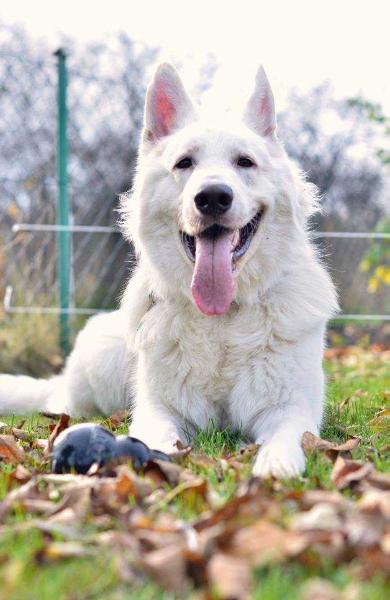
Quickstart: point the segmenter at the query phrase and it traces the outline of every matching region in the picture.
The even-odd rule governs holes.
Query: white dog
[[[80,334],[63,374],[48,381],[0,375],[0,414],[42,409],[67,412],[75,416],[109,413],[132,404],[133,418],[129,432],[153,447],[168,451],[189,431],[206,427],[211,420],[221,428],[228,424],[261,446],[253,468],[256,475],[293,476],[304,470],[304,457],[300,442],[303,431],[318,433],[323,413],[324,389],[322,358],[326,322],[337,309],[335,290],[310,241],[306,220],[317,208],[316,192],[292,166],[275,134],[275,114],[273,96],[263,68],[259,68],[254,91],[240,120],[225,116],[226,122],[211,122],[199,117],[175,70],[165,63],[159,67],[147,93],[144,127],[134,190],[123,202],[123,224],[126,236],[133,241],[139,262],[123,297],[119,312],[93,317]]]

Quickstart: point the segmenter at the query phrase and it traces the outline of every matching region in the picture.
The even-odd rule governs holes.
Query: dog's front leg
[[[139,438],[151,448],[168,453],[176,449],[175,445],[177,441],[182,441],[182,436],[179,432],[180,428],[179,424],[169,412],[164,408],[157,408],[144,398],[137,400],[133,414],[132,422],[129,429],[129,434],[134,437]]]
[[[318,434],[321,418],[306,401],[298,396],[292,400],[295,402],[281,407],[276,407],[267,410],[265,414],[261,415],[252,430],[255,442],[261,445],[253,467],[253,474],[264,478],[271,476],[282,478],[289,478],[298,475],[304,471],[305,465],[304,453],[301,444],[302,434],[306,431]]]

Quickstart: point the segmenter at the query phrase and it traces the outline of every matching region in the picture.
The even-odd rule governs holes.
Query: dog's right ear
[[[153,143],[179,129],[196,118],[196,114],[192,103],[184,88],[180,78],[175,68],[168,63],[162,63],[158,67],[147,91],[145,107],[143,141],[146,143]]]

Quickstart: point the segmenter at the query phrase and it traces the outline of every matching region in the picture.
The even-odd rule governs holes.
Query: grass
[[[120,600],[132,599],[141,600],[170,600],[174,597],[150,582],[141,579],[124,584],[119,575],[120,566],[107,551],[92,556],[49,563],[41,558],[40,552],[45,542],[44,534],[30,529],[23,532],[23,523],[30,517],[21,510],[12,514],[12,522],[20,522],[19,533],[0,531],[0,600],[53,600],[85,600],[89,599]],[[376,414],[385,407],[388,397],[384,392],[390,385],[385,363],[377,362],[373,356],[352,362],[329,362],[326,367],[328,375],[328,403],[323,437],[334,441],[347,439],[350,435],[359,435],[362,444],[353,452],[353,457],[372,461],[379,471],[389,471],[388,431],[377,427],[373,420]],[[355,582],[353,565],[339,567],[324,560],[314,566],[291,563],[283,566],[274,566],[254,571],[254,583],[251,597],[257,600],[299,600],[304,583],[311,577],[322,577],[333,583],[336,587],[352,593]],[[194,457],[202,455],[203,459],[190,465],[194,471],[205,477],[222,504],[236,493],[238,483],[231,471],[223,472],[223,454],[238,450],[240,443],[239,437],[228,429],[219,432],[211,424],[207,432],[198,432],[194,443]],[[322,454],[309,457],[305,476],[289,483],[292,489],[333,488],[330,479],[331,464]],[[379,577],[359,584],[359,600],[384,600],[388,598],[388,589],[383,580]],[[203,507],[178,497],[168,509],[177,517],[191,522]],[[24,430],[47,435],[47,420],[34,416],[28,418],[23,426]],[[0,500],[5,496],[12,467],[0,463]],[[244,477],[250,473],[250,463],[243,470]],[[20,419],[7,419],[15,425]],[[107,426],[107,420],[100,421]],[[186,598],[193,594],[189,591]]]

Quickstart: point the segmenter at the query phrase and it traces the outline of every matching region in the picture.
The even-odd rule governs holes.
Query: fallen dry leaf
[[[33,436],[22,429],[20,429],[16,427],[12,427],[11,431],[12,431],[13,436],[17,439],[21,441],[25,441],[27,442],[31,440]]]
[[[340,455],[337,459],[333,467],[331,479],[338,489],[341,490],[349,486],[355,487],[359,484],[361,491],[370,487],[386,490],[390,490],[390,475],[386,473],[381,473],[376,471],[373,464],[366,462],[349,460]]]
[[[288,535],[286,531],[276,525],[265,520],[260,520],[248,527],[244,527],[238,528],[229,540],[227,547],[232,554],[236,556],[249,561],[253,566],[262,566],[283,560],[286,556],[286,542]]]
[[[16,469],[12,472],[10,476],[12,480],[21,484],[21,483],[25,483],[31,479],[32,475],[28,469],[21,464],[19,463],[16,467]]]
[[[339,406],[339,410],[342,412],[348,407],[351,402],[355,402],[356,401],[360,398],[365,398],[368,396],[368,392],[361,389],[357,389],[359,390],[354,391],[352,395],[346,398],[341,402]]]
[[[79,558],[93,555],[96,552],[91,548],[87,547],[80,543],[73,541],[67,542],[52,542],[48,544],[42,549],[37,552],[36,559],[39,562],[54,562],[66,558]]]
[[[11,511],[15,503],[19,502],[27,498],[39,498],[39,492],[37,488],[37,483],[35,477],[20,487],[9,492],[2,502],[0,502],[0,523],[9,512]]]
[[[349,454],[360,444],[360,438],[356,437],[351,438],[345,442],[340,444],[335,444],[327,440],[322,439],[310,432],[305,432],[302,437],[302,447],[306,455],[309,455],[314,452],[319,451],[323,452],[333,461],[335,461],[339,454]]]
[[[114,430],[119,428],[123,423],[126,423],[129,417],[129,411],[125,410],[121,410],[116,412],[110,416],[107,420],[109,427]]]
[[[390,491],[390,473],[385,473],[376,471],[372,471],[367,478],[367,482],[368,482],[370,486],[385,490]]]
[[[337,428],[347,442],[337,444],[306,433],[302,441],[305,451],[323,453],[334,461],[332,479],[335,489],[322,489],[330,484],[321,478],[316,489],[305,489],[313,484],[312,478],[296,488],[281,481],[265,481],[249,476],[250,465],[258,446],[252,445],[216,458],[179,445],[173,459],[178,462],[150,461],[145,475],[134,471],[131,465],[114,463],[85,475],[48,473],[47,453],[43,453],[48,440],[39,440],[43,425],[37,425],[37,432],[24,431],[20,422],[10,436],[18,447],[17,437],[24,443],[26,466],[19,461],[6,473],[5,484],[6,497],[0,504],[0,538],[4,531],[22,532],[32,529],[42,532],[43,548],[36,558],[48,563],[109,552],[120,580],[134,587],[135,596],[146,574],[164,589],[180,598],[190,590],[193,597],[204,600],[213,598],[245,600],[251,598],[251,576],[253,568],[267,569],[275,565],[293,564],[320,574],[325,559],[329,565],[341,565],[358,583],[361,578],[383,577],[389,567],[390,545],[390,475],[376,471],[373,464],[352,460],[350,454],[358,446],[359,438],[349,438],[348,428]],[[358,596],[311,579],[303,591],[306,600],[358,600]],[[343,365],[347,361],[358,361],[354,374],[364,361],[372,360],[366,351],[349,349],[333,359]],[[112,416],[112,428],[118,427],[126,417],[123,412]],[[55,430],[68,424],[67,417],[56,417]],[[11,563],[7,557],[0,556],[0,568],[6,571]],[[232,494],[227,501],[223,482],[227,476]],[[358,390],[340,408],[366,393]],[[14,519],[11,513],[20,509],[25,519]],[[207,479],[211,469],[218,485]],[[12,428],[8,425],[3,433],[12,433]],[[374,437],[369,441],[375,449]]]
[[[383,432],[390,431],[390,409],[384,409],[377,414],[369,423],[372,429],[377,432]]]
[[[36,438],[32,443],[32,447],[37,449],[42,450],[45,452],[44,456],[48,455],[47,454],[48,440],[43,438]]]
[[[45,455],[47,456],[52,452],[55,439],[59,436],[60,433],[69,427],[70,417],[66,414],[61,414],[58,421],[52,430],[48,440],[47,446],[45,449]]]
[[[187,503],[193,505],[196,498],[201,498],[209,506],[207,499],[207,494],[208,488],[206,480],[200,477],[194,478],[182,482],[164,495],[159,502],[153,504],[150,509],[152,513],[160,510],[163,506],[167,505],[179,496]]]
[[[341,493],[337,491],[333,491],[313,489],[315,490],[306,490],[302,496],[301,502],[304,509],[308,509],[314,506],[319,503],[326,503],[329,505],[333,505],[339,509],[347,509],[350,503]]]
[[[144,469],[144,474],[158,486],[167,483],[174,486],[178,485],[180,482],[193,480],[198,478],[190,470],[184,469],[176,463],[154,459],[149,461]]]
[[[307,530],[313,530],[317,529],[331,531],[340,530],[342,526],[342,520],[335,505],[324,502],[319,502],[312,507],[309,511],[298,513],[292,518],[291,523],[292,529],[304,531]]]
[[[192,451],[192,447],[190,446],[185,446],[181,445],[177,450],[169,453],[169,457],[173,460],[177,462],[181,461],[184,458],[188,457]]]
[[[12,464],[17,464],[23,461],[25,457],[25,454],[23,450],[17,443],[15,439],[12,435],[8,435],[0,434],[0,460]]]
[[[335,462],[331,476],[331,480],[336,486],[340,490],[357,483],[365,479],[374,472],[374,466],[370,463],[365,463],[361,461],[355,461],[347,459],[340,455],[339,455]]]
[[[302,600],[342,600],[342,596],[340,591],[331,583],[324,579],[314,578],[307,581],[304,585],[301,596]]]
[[[152,493],[153,487],[148,482],[148,481],[139,477],[126,465],[121,465],[116,468],[117,476],[115,486],[115,491],[117,495],[121,500],[125,500],[130,496],[137,498],[142,498]]]
[[[207,566],[207,573],[208,583],[211,591],[215,593],[216,597],[222,600],[248,600],[250,597],[251,575],[250,565],[243,559],[227,553],[219,552],[212,556]]]
[[[187,582],[186,573],[186,563],[183,550],[180,546],[174,545],[147,553],[144,558],[139,561],[139,565],[143,567],[147,573],[151,575],[156,582],[166,589],[175,593],[182,597]]]
[[[380,513],[384,518],[390,522],[390,493],[388,492],[376,489],[370,489],[366,491],[356,505],[359,510],[364,512],[371,513]]]

